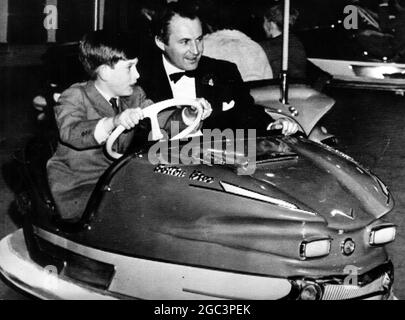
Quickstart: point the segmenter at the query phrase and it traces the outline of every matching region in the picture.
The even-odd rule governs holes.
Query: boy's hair
[[[181,17],[186,18],[193,20],[197,18],[201,20],[198,14],[198,8],[193,1],[188,2],[179,0],[178,2],[172,2],[168,4],[158,13],[156,18],[154,22],[154,35],[160,39],[163,43],[168,44],[170,35],[170,23],[173,17],[177,15]]]
[[[127,34],[121,33],[113,33],[103,30],[86,33],[80,42],[80,49],[79,58],[82,63],[85,70],[93,80],[97,78],[97,69],[102,65],[106,65],[113,67],[120,60],[126,60],[136,58],[138,55],[138,51],[135,45],[136,45],[137,41],[131,40]]]
[[[266,11],[265,9],[264,17],[269,21],[273,22],[281,29],[283,28],[284,18],[284,6],[283,4],[280,4],[269,7]],[[299,15],[299,11],[292,7],[290,9],[290,20],[289,22],[292,27],[295,23]]]

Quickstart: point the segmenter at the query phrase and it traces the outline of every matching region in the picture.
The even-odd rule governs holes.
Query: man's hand
[[[202,121],[203,120],[207,118],[211,115],[212,111],[212,108],[210,103],[204,98],[198,98],[197,101],[203,109],[202,117]],[[194,119],[196,116],[197,111],[195,107],[194,106],[190,106],[192,107],[186,109],[185,112],[185,116],[189,119]]]
[[[140,108],[129,108],[117,115],[113,118],[114,127],[118,127],[120,125],[124,126],[126,130],[128,130],[134,127],[138,124],[140,120],[144,119],[144,115],[142,109]]]
[[[267,130],[282,130],[282,134],[286,135],[290,135],[295,133],[297,132],[299,128],[298,124],[294,121],[288,118],[279,118],[279,119],[271,123],[267,128]]]

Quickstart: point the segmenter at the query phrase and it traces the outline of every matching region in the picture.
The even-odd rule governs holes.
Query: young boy
[[[110,34],[104,31],[96,31],[86,35],[80,43],[80,59],[90,78],[89,82],[75,84],[62,93],[55,108],[56,121],[59,129],[60,137],[56,152],[47,163],[48,178],[51,190],[59,212],[62,218],[72,220],[79,219],[84,210],[90,195],[97,181],[112,162],[104,153],[103,146],[109,135],[118,125],[123,125],[127,130],[135,127],[143,117],[142,109],[151,104],[150,100],[146,99],[144,91],[139,86],[134,86],[140,76],[137,70],[137,53],[128,48],[128,41],[124,36],[117,34]],[[134,130],[130,130],[122,135],[118,142],[121,154],[129,144]]]

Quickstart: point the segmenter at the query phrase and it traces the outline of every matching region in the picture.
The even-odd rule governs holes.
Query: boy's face
[[[130,96],[133,92],[133,85],[136,83],[140,76],[136,67],[138,60],[137,58],[129,60],[120,60],[112,67],[107,66],[107,71],[105,77],[104,76],[105,83],[109,90],[112,96]]]
[[[166,44],[156,38],[156,44],[164,53],[167,59],[175,66],[183,70],[193,70],[197,68],[203,52],[203,35],[201,23],[198,18],[192,20],[187,18],[184,18],[178,15],[175,15],[170,22],[169,28],[170,34],[168,43]]]

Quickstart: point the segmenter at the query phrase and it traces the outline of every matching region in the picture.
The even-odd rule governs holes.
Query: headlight
[[[369,244],[373,246],[386,244],[395,240],[396,232],[396,226],[392,224],[383,224],[385,225],[380,225],[375,227],[371,229],[370,234],[369,240]]]
[[[319,284],[312,280],[298,279],[293,280],[289,280],[292,286],[292,290],[291,294],[289,298],[299,300],[321,300],[323,295],[324,289],[323,285]]]
[[[303,259],[320,257],[328,255],[330,251],[331,245],[331,240],[333,239],[327,238],[318,239],[320,238],[312,240],[305,240],[301,242],[300,249],[300,257]]]
[[[299,297],[300,300],[320,300],[322,296],[322,290],[320,286],[319,285],[315,283],[311,283],[304,286],[301,290]]]

